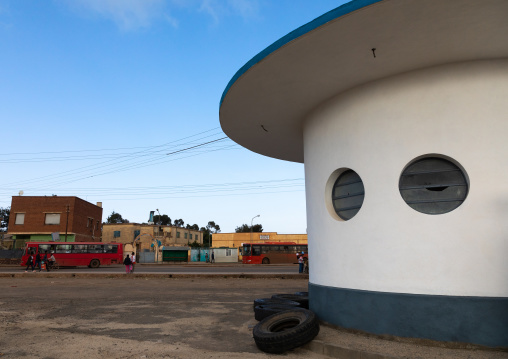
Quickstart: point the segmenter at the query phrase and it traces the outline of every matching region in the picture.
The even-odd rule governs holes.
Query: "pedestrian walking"
[[[132,273],[134,272],[134,268],[136,263],[136,256],[134,252],[132,252],[131,259],[131,267],[130,272]]]
[[[215,263],[215,258],[214,251],[212,251],[211,256],[211,263]]]
[[[205,256],[205,260],[207,264],[209,261],[208,251],[207,253],[206,251]]]
[[[35,273],[34,266],[34,258],[33,253],[30,253],[30,254],[27,260],[27,266],[25,272],[27,272],[29,267],[31,267],[33,273],[34,271]]]
[[[39,252],[37,252],[36,256],[35,263],[39,270],[40,273],[42,269],[41,266],[41,257]]]
[[[132,264],[131,260],[129,256],[129,254],[127,254],[126,258],[125,258],[123,263],[126,267],[126,273],[129,274],[131,269],[131,264]]]

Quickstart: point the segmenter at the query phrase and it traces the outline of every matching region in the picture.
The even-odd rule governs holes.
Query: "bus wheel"
[[[263,264],[270,264],[270,262],[269,258],[263,258],[262,263]]]
[[[319,332],[319,324],[314,313],[308,310],[291,310],[277,313],[265,318],[256,325],[253,330],[253,336],[257,346],[261,350],[268,353],[280,354],[303,345],[312,340]]]
[[[99,260],[95,259],[91,260],[91,261],[89,265],[92,268],[98,268],[100,264]]]

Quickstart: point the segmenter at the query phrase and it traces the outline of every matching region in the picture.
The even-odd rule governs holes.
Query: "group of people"
[[[41,272],[44,266],[47,272],[49,272],[51,267],[56,260],[52,252],[48,257],[48,252],[47,250],[42,258],[39,252],[34,256],[34,252],[30,253],[29,257],[27,261],[27,266],[25,272],[27,272],[29,268],[30,266],[32,270],[32,272],[35,272],[35,267],[37,267],[39,272]]]
[[[205,259],[206,263],[212,262],[210,263],[215,263],[215,256],[213,250],[211,253],[211,259],[209,256],[207,251],[205,254]]]
[[[134,272],[134,268],[136,263],[136,256],[134,252],[133,251],[130,257],[128,253],[127,256],[125,258],[123,263],[126,267],[126,272],[127,274],[132,273]]]
[[[296,253],[297,258],[299,266],[299,273],[308,273],[308,258],[303,255],[306,254],[302,251],[301,253],[299,252]]]

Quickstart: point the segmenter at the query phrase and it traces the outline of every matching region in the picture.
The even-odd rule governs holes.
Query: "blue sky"
[[[251,152],[223,137],[219,122],[219,100],[228,82],[238,69],[260,51],[287,33],[345,2],[323,0],[0,0],[0,142],[0,207],[9,207],[11,198],[22,190],[25,195],[46,195],[77,196],[93,203],[102,202],[104,209],[103,221],[114,210],[132,222],[147,222],[150,209],[203,227],[210,219],[219,224],[223,232],[230,232],[259,214],[253,223],[261,223],[265,231],[284,233],[306,233],[304,174],[303,165],[269,158]]]

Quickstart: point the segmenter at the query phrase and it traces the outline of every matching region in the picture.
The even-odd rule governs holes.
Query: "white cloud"
[[[248,19],[257,16],[259,8],[258,1],[256,0],[201,0],[199,11],[204,12],[211,16],[215,23],[218,23],[221,18],[225,16],[234,16],[239,15],[245,19]]]
[[[146,28],[152,25],[156,21],[164,20],[176,27],[179,23],[169,14],[165,0],[62,0],[69,6],[75,10],[83,13],[96,15],[111,20],[122,30],[134,30],[140,28]]]
[[[259,5],[257,1],[247,0],[228,0],[228,3],[230,6],[234,11],[234,12],[239,13],[242,17],[247,18],[249,18],[254,17],[258,15],[259,7]]]
[[[240,16],[247,19],[257,16],[259,9],[258,0],[54,0],[67,5],[70,8],[84,16],[98,16],[112,21],[121,29],[126,31],[149,27],[158,21],[164,21],[176,28],[180,21],[171,15],[172,8],[184,8],[199,12],[205,13],[210,16],[215,24],[219,23],[221,19],[227,16]]]

